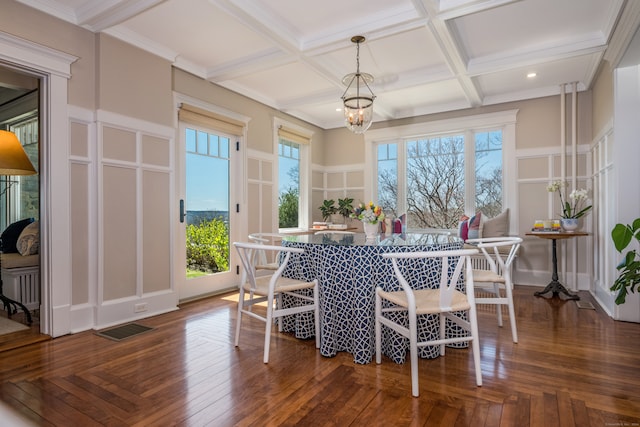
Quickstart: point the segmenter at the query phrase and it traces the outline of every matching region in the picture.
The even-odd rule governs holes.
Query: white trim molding
[[[8,66],[41,79],[40,107],[42,167],[40,172],[41,176],[40,208],[41,212],[41,332],[55,337],[70,332],[71,278],[69,206],[69,174],[68,151],[69,127],[67,107],[68,103],[68,80],[71,76],[71,65],[79,58],[77,57],[0,31],[0,62]]]

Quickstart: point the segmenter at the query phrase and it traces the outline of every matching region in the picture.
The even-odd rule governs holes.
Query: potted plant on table
[[[640,255],[635,248],[626,252],[623,259],[620,264],[615,268],[620,272],[610,290],[619,292],[618,293],[614,302],[618,305],[625,303],[627,294],[636,291],[640,285]],[[635,240],[636,244],[640,244],[640,218],[636,218],[632,224],[616,224],[611,233],[612,239],[617,251],[621,253]]]
[[[559,196],[562,208],[561,221],[562,228],[566,231],[576,231],[579,227],[578,219],[585,215],[592,207],[591,205],[584,207],[583,206],[588,197],[588,193],[586,189],[575,189],[570,193],[569,198],[571,202],[565,200],[563,196],[564,188],[568,184],[564,181],[555,181],[547,187],[547,192],[557,192]]]
[[[334,204],[336,202],[332,199],[327,199],[323,201],[323,204],[317,209],[321,210],[323,220],[326,221],[332,216],[330,215],[336,214],[338,210]]]
[[[344,198],[342,199],[338,199],[338,203],[337,212],[339,214],[343,217],[345,221],[344,221],[346,224],[346,221],[350,216],[354,209],[352,204],[354,199],[350,198]]]

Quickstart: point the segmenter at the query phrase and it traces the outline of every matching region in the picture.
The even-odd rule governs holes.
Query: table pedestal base
[[[567,296],[569,300],[578,300],[580,299],[578,295],[572,294],[558,281],[557,260],[556,239],[552,237],[552,265],[553,263],[552,281],[547,285],[543,291],[533,293],[536,296],[541,296],[548,292],[553,292],[552,297],[556,296],[561,293]]]
[[[543,291],[539,291],[534,293],[535,296],[542,296],[549,292],[553,292],[552,296],[556,296],[559,294],[564,294],[568,300],[580,300],[579,296],[575,294],[571,294],[561,283],[556,280],[554,280],[548,284]]]
[[[13,300],[0,293],[0,300],[8,314],[8,317],[10,320],[12,315],[18,313],[18,307],[22,309],[25,314],[28,326],[32,324],[32,318],[30,313],[28,309],[21,302]]]

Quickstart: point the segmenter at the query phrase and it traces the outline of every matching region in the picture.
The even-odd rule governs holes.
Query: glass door
[[[178,290],[180,300],[188,299],[233,287],[237,279],[236,271],[231,266],[236,265],[235,253],[229,245],[234,239],[236,209],[231,195],[236,193],[233,187],[235,143],[235,137],[189,124],[181,124],[180,163],[180,177],[182,182],[179,200],[180,218],[179,254],[185,254],[180,259],[180,266],[176,269]]]

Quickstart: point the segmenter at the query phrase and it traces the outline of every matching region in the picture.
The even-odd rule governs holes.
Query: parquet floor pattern
[[[235,311],[234,295],[224,295],[182,305],[178,311],[138,321],[156,329],[131,339],[118,342],[100,337],[89,331],[0,352],[0,399],[8,407],[36,425],[49,426],[269,426],[293,425],[310,426],[581,426],[640,426],[640,324],[613,321],[601,310],[579,309],[574,302],[534,297],[535,288],[515,286],[519,344],[512,343],[508,323],[498,328],[494,309],[479,307],[483,386],[476,387],[470,350],[448,349],[445,357],[420,361],[420,398],[411,398],[409,364],[398,365],[383,357],[383,364],[356,365],[350,355],[342,352],[333,358],[321,357],[312,340],[300,341],[287,334],[273,333],[270,364],[262,364],[263,323],[246,318],[239,348],[232,346]],[[580,293],[584,301],[593,301],[587,293]]]

